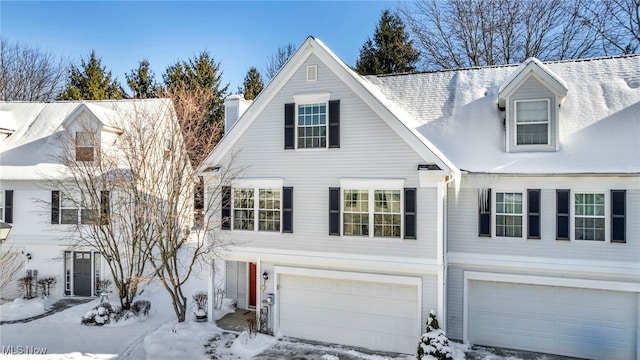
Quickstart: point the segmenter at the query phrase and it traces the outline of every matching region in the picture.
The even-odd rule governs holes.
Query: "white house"
[[[111,277],[104,257],[85,242],[79,242],[79,232],[75,230],[95,221],[97,216],[101,219],[110,217],[117,207],[114,203],[115,195],[100,189],[99,203],[92,208],[81,206],[80,193],[69,188],[76,184],[72,181],[60,188],[56,186],[65,184],[70,175],[69,166],[91,163],[108,152],[116,153],[120,137],[127,132],[132,119],[142,116],[150,117],[139,121],[153,121],[152,127],[161,133],[170,124],[177,124],[171,101],[167,99],[147,100],[38,102],[0,102],[0,197],[1,221],[12,224],[12,229],[9,238],[3,247],[19,251],[25,256],[25,270],[38,277],[55,276],[58,282],[53,291],[58,295],[81,296],[96,296],[97,280]],[[73,165],[68,162],[69,156],[73,157]],[[3,297],[14,295],[4,293]]]
[[[235,167],[240,175],[222,181],[221,236],[235,243],[213,267],[210,294],[223,291],[241,307],[257,311],[274,334],[402,353],[414,353],[430,309],[435,310],[449,337],[467,343],[597,359],[634,359],[639,356],[640,276],[640,211],[640,56],[544,63],[534,59],[515,65],[383,76],[359,76],[317,39],[309,37],[252,104],[237,96],[227,99],[226,135],[199,169],[210,189],[218,185],[220,173]]]

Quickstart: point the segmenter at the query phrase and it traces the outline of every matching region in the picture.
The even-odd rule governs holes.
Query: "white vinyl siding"
[[[330,248],[335,253],[390,256],[402,256],[435,259],[438,231],[436,212],[437,193],[435,188],[420,188],[417,192],[417,241],[406,242],[393,238],[377,238],[375,242],[360,236],[344,236],[338,242],[328,234],[327,188],[340,186],[338,179],[345,178],[384,179],[405,179],[404,188],[419,188],[417,164],[428,162],[420,156],[366,104],[341,81],[316,56],[311,56],[269,103],[233,147],[239,150],[234,153],[232,162],[234,169],[242,169],[242,178],[264,178],[275,177],[284,179],[284,186],[292,186],[295,190],[293,196],[295,232],[284,236],[276,232],[262,232],[258,241],[254,233],[237,231],[234,236],[238,241],[262,248],[307,251],[325,251]],[[300,94],[319,93],[331,91],[331,99],[340,99],[340,148],[329,151],[291,151],[283,149],[284,130],[282,125],[283,104],[291,103]],[[319,77],[311,89],[306,81],[306,65],[317,65]]]

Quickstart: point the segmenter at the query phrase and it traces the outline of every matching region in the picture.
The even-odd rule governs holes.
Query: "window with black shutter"
[[[405,188],[404,191],[405,211],[404,215],[405,223],[405,230],[404,239],[417,239],[416,232],[416,188]]]
[[[4,213],[4,222],[7,223],[13,223],[13,190],[5,190],[5,194]]]
[[[100,194],[100,224],[103,225],[108,225],[110,222],[110,192],[108,191],[101,191]]]
[[[329,188],[329,235],[340,235],[340,188]]]
[[[292,221],[293,211],[293,187],[283,187],[282,221],[282,232],[289,233],[293,233],[293,225]]]
[[[329,103],[329,148],[340,148],[340,100],[330,100]]]
[[[231,230],[231,186],[222,186],[221,189],[222,193],[221,194],[221,199],[222,203],[221,206],[221,230]]]
[[[528,239],[540,239],[540,189],[527,189],[528,197],[527,201],[528,205]]]
[[[55,190],[53,192],[52,190],[51,205],[51,223],[54,224],[59,224],[60,216],[60,192]]]
[[[569,240],[569,229],[570,223],[569,219],[570,213],[570,190],[556,190],[556,240]]]
[[[491,237],[491,189],[480,189],[479,204],[479,236],[484,237]]]
[[[284,149],[295,149],[295,103],[287,103],[284,110],[285,114],[284,129]]]
[[[626,190],[612,190],[611,193],[611,243],[626,243],[626,223],[625,219],[626,211]]]

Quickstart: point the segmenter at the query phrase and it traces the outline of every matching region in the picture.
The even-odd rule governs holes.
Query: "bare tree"
[[[602,38],[602,46],[606,54],[627,54],[636,53],[640,48],[640,0],[603,0],[590,2],[586,4],[586,13],[584,21],[589,23],[598,33]]]
[[[67,62],[61,59],[57,59],[53,54],[30,46],[17,43],[11,43],[4,39],[0,39],[0,100],[7,101],[49,101],[55,99],[62,90],[66,76]]]
[[[600,51],[597,47],[599,35],[589,22],[585,21],[587,0],[537,0],[521,1],[499,0],[422,0],[404,5],[400,11],[423,56],[424,67],[428,69],[486,66],[521,62],[530,57],[536,57],[543,60],[556,60],[576,58],[597,55]]]
[[[11,247],[6,248],[5,244],[1,250],[0,248],[0,293],[4,296],[6,295],[10,286],[14,284],[22,273],[25,257],[23,253]]]
[[[266,67],[266,76],[269,82],[276,75],[281,68],[289,59],[296,51],[296,46],[292,43],[279,47],[275,53],[268,57]]]

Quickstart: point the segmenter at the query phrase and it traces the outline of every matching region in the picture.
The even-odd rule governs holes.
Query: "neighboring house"
[[[241,308],[255,309],[274,334],[395,352],[414,353],[430,309],[435,310],[449,337],[469,343],[589,358],[633,359],[639,356],[640,276],[640,223],[640,169],[640,56],[544,63],[534,59],[515,65],[387,76],[359,76],[317,39],[309,37],[252,104],[235,95],[226,100],[226,134],[199,169],[207,184],[207,197],[222,182],[220,221],[223,230],[215,235],[235,243],[213,267],[210,297],[222,291]],[[239,172],[232,180],[220,176],[233,168]]]
[[[99,158],[118,152],[119,138],[128,131],[127,127],[142,116],[149,116],[158,132],[163,131],[163,124],[177,123],[171,102],[166,99],[146,100],[44,102],[0,102],[0,184],[3,221],[13,226],[6,245],[22,252],[26,258],[25,269],[35,276],[56,276],[57,283],[53,291],[57,295],[82,296],[95,296],[98,280],[111,277],[105,258],[85,242],[79,241],[79,229],[84,229],[83,225],[109,221],[114,207],[115,195],[104,189],[99,189],[99,201],[92,207],[82,205],[80,192],[73,188],[75,181],[66,182],[70,174],[69,166],[90,166]],[[106,164],[105,166],[126,166],[126,164]]]

